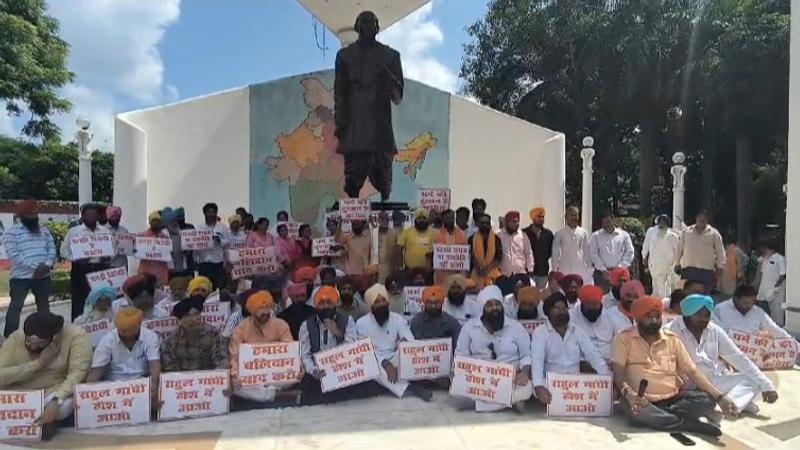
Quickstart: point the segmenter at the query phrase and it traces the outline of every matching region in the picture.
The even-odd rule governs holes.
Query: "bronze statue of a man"
[[[337,151],[345,157],[345,191],[349,198],[357,198],[364,182],[368,176],[371,183],[380,193],[383,201],[388,200],[391,192],[393,158],[397,151],[392,126],[392,102],[399,104],[403,97],[404,82],[399,52],[375,40],[380,27],[377,18],[372,11],[364,11],[358,15],[354,27],[359,36],[356,42],[340,49],[336,55],[334,92],[336,135],[339,141]]]

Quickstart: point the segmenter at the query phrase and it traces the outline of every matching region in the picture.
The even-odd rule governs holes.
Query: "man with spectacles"
[[[530,378],[531,368],[530,338],[525,330],[516,320],[506,317],[503,307],[503,294],[497,286],[490,286],[483,289],[478,296],[478,302],[481,306],[482,316],[471,319],[463,326],[457,342],[455,354],[462,356],[508,364],[514,366],[516,373],[512,395],[512,405],[520,415],[524,410],[524,402],[532,397],[533,389]],[[504,409],[505,405],[476,401],[475,411],[496,411]]]

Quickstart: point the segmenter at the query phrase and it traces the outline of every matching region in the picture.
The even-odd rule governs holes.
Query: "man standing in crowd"
[[[247,232],[242,229],[242,218],[238,215],[233,215],[228,218],[228,224],[230,232],[226,246],[226,249],[238,249],[246,246]]]
[[[708,296],[695,294],[687,297],[681,303],[681,312],[683,317],[675,319],[668,325],[668,329],[675,333],[685,346],[690,356],[697,366],[719,390],[727,394],[736,405],[737,413],[745,412],[757,414],[759,410],[755,403],[755,399],[760,393],[766,403],[774,403],[779,398],[774,385],[736,345],[718,325],[710,322],[714,307],[714,301]],[[730,373],[728,365],[736,369],[737,373]]]
[[[532,335],[531,349],[533,374],[533,383],[535,395],[538,401],[546,405],[551,403],[552,395],[547,388],[546,373],[567,374],[579,374],[582,358],[589,362],[595,373],[608,376],[611,372],[595,346],[581,328],[570,322],[570,311],[565,297],[557,292],[544,300],[544,312],[548,319],[543,325],[538,327]]]
[[[552,267],[554,271],[567,274],[572,273],[579,274],[587,284],[592,280],[592,267],[589,244],[590,237],[588,232],[579,226],[580,216],[577,207],[569,206],[566,211],[565,218],[566,225],[554,235],[552,254]]]
[[[422,293],[422,301],[424,306],[424,310],[415,315],[410,323],[410,330],[416,339],[427,339],[452,338],[453,343],[457,342],[459,333],[461,326],[457,320],[442,310],[445,298],[445,290],[440,286],[436,285],[425,288]]]
[[[365,220],[353,220],[351,226],[353,232],[346,234],[339,232],[336,237],[337,241],[344,248],[345,264],[345,271],[347,275],[354,276],[361,276],[367,273],[371,259],[371,238],[369,230],[365,230],[366,224]]]
[[[651,276],[654,296],[661,298],[667,298],[672,291],[675,284],[676,275],[673,269],[680,241],[679,235],[669,227],[671,218],[663,214],[657,217],[654,225],[647,230],[642,248],[642,255],[644,266]]]
[[[518,274],[529,276],[534,272],[534,261],[531,246],[531,242],[523,232],[519,230],[520,214],[518,211],[510,211],[505,215],[504,227],[497,235],[501,242],[502,252],[502,259],[500,265],[501,274],[507,277],[511,277]]]
[[[44,407],[42,415],[36,419],[36,423],[43,426],[42,434],[43,440],[49,440],[55,432],[55,422],[65,419],[73,413],[73,393],[75,386],[83,381],[89,371],[92,357],[91,343],[80,327],[64,324],[64,319],[47,311],[39,311],[28,316],[21,331],[15,331],[0,348],[0,390],[44,390]]]
[[[459,207],[456,211],[456,224],[459,229],[467,235],[468,235],[470,226],[469,227],[470,217],[470,210],[465,207]]]
[[[432,260],[433,244],[435,240],[435,230],[429,227],[429,215],[427,211],[422,209],[415,210],[414,226],[404,229],[398,237],[397,245],[402,248],[403,254],[403,259],[406,270],[417,269],[431,270],[432,266]]]
[[[705,293],[710,293],[712,288],[716,286],[716,278],[720,276],[726,264],[726,257],[721,234],[709,224],[709,216],[707,212],[701,211],[696,216],[695,224],[682,231],[675,262],[675,271],[681,273],[682,278],[702,281],[706,289]]]
[[[22,309],[26,298],[29,292],[33,292],[38,312],[49,312],[49,298],[52,288],[51,273],[56,261],[56,251],[53,237],[48,229],[39,225],[39,220],[36,201],[27,200],[19,203],[17,207],[17,214],[20,223],[14,225],[3,237],[5,251],[10,263],[9,285],[10,289],[10,302],[5,318],[5,325],[4,336],[7,337],[17,330]]]
[[[165,284],[169,281],[170,271],[169,266],[167,262],[163,261],[142,259],[140,257],[138,271],[139,274],[149,274],[155,276],[160,284]],[[170,233],[164,229],[164,221],[161,219],[171,213],[166,207],[163,214],[159,211],[153,211],[148,216],[148,220],[149,228],[138,235],[140,236],[154,238],[170,238]],[[195,274],[172,272],[172,276],[184,275],[190,277]],[[177,236],[178,242],[180,245],[180,236],[178,231]],[[176,255],[173,245],[173,261]],[[173,264],[176,268],[179,264]]]
[[[775,338],[791,338],[790,334],[774,322],[764,310],[756,306],[756,290],[750,286],[742,285],[737,288],[733,298],[716,305],[714,312],[715,320],[726,332],[737,330],[751,334],[766,333]]]
[[[471,203],[472,213],[466,234],[470,236],[474,235],[477,231],[479,227],[479,223],[480,217],[486,213],[487,205],[486,201],[481,198],[474,198]]]
[[[454,210],[448,209],[441,213],[443,227],[437,232],[436,244],[445,245],[467,245],[467,238],[465,233],[456,226]],[[444,283],[450,275],[457,274],[458,272],[443,270],[436,270],[434,274],[434,284],[440,285]]]
[[[770,242],[765,240],[759,243],[758,250],[760,255],[759,264],[759,270],[761,274],[760,282],[757,294],[757,302],[768,312],[775,323],[780,326],[784,326],[784,316],[783,303],[785,299],[786,262],[784,257],[777,250],[776,246]]]
[[[204,223],[197,228],[200,231],[211,231],[212,237],[212,248],[195,252],[194,255],[197,266],[198,274],[206,277],[210,279],[215,290],[224,285],[225,274],[224,267],[224,246],[228,243],[229,235],[229,231],[223,224],[219,223],[218,210],[218,206],[214,203],[208,203],[203,206]]]
[[[634,250],[630,235],[625,231],[617,227],[613,213],[608,212],[601,215],[601,224],[602,228],[594,232],[590,240],[590,250],[591,258],[594,268],[594,283],[600,286],[606,291],[609,286],[609,271],[618,267],[629,268],[633,262]]]
[[[61,250],[62,258],[72,261],[70,277],[70,288],[72,307],[71,315],[73,320],[82,315],[86,298],[90,290],[86,276],[89,273],[107,269],[109,258],[85,258],[73,260],[71,241],[78,237],[91,235],[110,234],[106,228],[98,225],[98,207],[94,204],[86,204],[81,207],[81,223],[68,231],[62,243]]]
[[[503,257],[503,244],[492,229],[490,217],[485,214],[478,217],[478,230],[468,239],[468,243],[471,248],[471,265],[472,269],[471,276],[479,289],[492,284],[501,276],[499,267]]]
[[[480,316],[480,309],[475,299],[467,296],[466,289],[468,280],[463,275],[451,275],[446,281],[444,285],[446,294],[446,298],[442,308],[443,311],[457,320],[462,326],[470,319],[475,318]]]
[[[161,364],[163,372],[214,370],[228,369],[228,350],[224,344],[224,340],[216,329],[209,325],[204,323],[201,315],[203,308],[204,300],[200,297],[195,296],[182,300],[172,308],[172,316],[179,320],[179,327],[167,336],[161,347]]]
[[[122,209],[117,206],[110,206],[106,208],[107,223],[106,227],[115,238],[119,235],[126,235],[130,234],[129,230],[120,224],[122,215]],[[128,256],[118,254],[111,259],[110,263],[110,267],[125,267],[127,270],[128,264]]]
[[[684,431],[717,436],[722,435],[718,427],[698,420],[713,411],[717,402],[725,415],[736,414],[736,405],[708,380],[695,364],[681,341],[672,331],[662,329],[663,299],[651,297],[640,297],[634,303],[630,314],[636,321],[636,327],[623,331],[614,339],[611,359],[615,384],[622,397],[622,406],[626,414],[636,423],[659,430],[680,432]],[[681,390],[684,376],[693,382],[698,390]],[[648,380],[643,398],[636,395],[642,380]]]
[[[523,230],[529,239],[531,246],[534,260],[533,277],[536,287],[541,290],[547,286],[547,279],[550,269],[550,259],[552,255],[553,242],[554,238],[552,231],[544,227],[545,217],[545,209],[542,207],[536,207],[530,210],[531,225]]]

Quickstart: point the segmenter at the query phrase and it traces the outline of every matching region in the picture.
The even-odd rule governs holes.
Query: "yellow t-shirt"
[[[435,230],[429,227],[425,232],[420,232],[412,226],[403,230],[398,237],[397,245],[404,248],[404,260],[406,269],[421,268],[425,268],[430,269],[430,264],[426,254],[433,251],[433,245],[435,241]]]

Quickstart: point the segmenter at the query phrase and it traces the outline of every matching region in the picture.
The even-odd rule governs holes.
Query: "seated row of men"
[[[727,336],[725,320],[745,331],[781,330],[749,300],[755,294],[742,288],[736,298],[715,307],[722,327],[709,321],[716,310],[710,297],[694,293],[678,302],[681,317],[662,327],[665,300],[645,296],[639,281],[626,281],[610,294],[619,304],[605,307],[603,291],[594,285],[573,289],[577,283],[562,279],[563,289],[548,294],[543,301],[536,287],[518,286],[506,296],[498,286],[487,286],[473,299],[463,294],[468,285],[458,274],[441,286],[426,287],[422,295],[424,309],[409,320],[392,310],[392,295],[384,285],[374,285],[363,293],[363,307],[356,308],[350,288],[325,277],[308,299],[313,281],[303,289],[289,288],[292,305],[278,314],[272,293],[254,288],[241,293],[240,319],[228,340],[200,317],[211,283],[201,277],[189,284],[189,296],[174,303],[170,313],[179,320],[179,327],[160,344],[157,334],[141,325],[147,313],[153,310],[153,288],[146,279],[137,278],[125,288],[128,297],[113,316],[114,329],[103,337],[94,351],[82,330],[49,313],[33,313],[0,349],[0,389],[45,389],[47,403],[39,422],[48,427],[71,414],[72,391],[77,383],[151,377],[155,397],[161,372],[230,369],[233,395],[255,404],[319,404],[389,392],[399,398],[408,392],[427,401],[433,397],[430,389],[449,385],[449,379],[434,383],[402,381],[398,377],[397,350],[400,341],[452,337],[456,355],[511,364],[516,370],[511,404],[521,414],[525,401],[533,397],[545,405],[552,400],[545,381],[547,372],[612,374],[625,410],[636,422],[656,428],[720,435],[717,426],[698,420],[718,405],[728,415],[757,411],[754,401],[759,394],[769,403],[778,399],[773,385]],[[246,343],[290,342],[300,339],[303,376],[299,384],[243,386],[238,377],[239,346]],[[320,379],[324,375],[314,363],[313,354],[363,337],[371,337],[382,371],[377,380],[326,393],[321,392]],[[519,320],[547,318],[530,336]],[[504,405],[476,401],[477,411],[504,410]],[[642,397],[636,391],[642,379],[649,383]],[[755,330],[745,329],[756,321],[768,325]],[[342,304],[342,292],[348,294],[350,305]],[[298,324],[296,333],[282,317]],[[727,373],[726,363],[738,372]],[[610,329],[611,340],[603,341]]]

